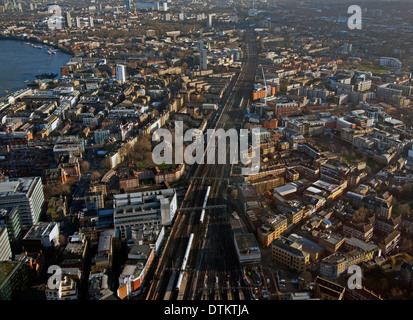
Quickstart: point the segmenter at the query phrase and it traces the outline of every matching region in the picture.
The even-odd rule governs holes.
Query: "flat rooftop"
[[[29,191],[32,184],[36,181],[40,179],[41,178],[35,177],[24,177],[26,178],[21,178],[8,180],[4,180],[0,181],[0,198],[2,197],[21,196],[25,196]]]
[[[56,224],[57,223],[52,222],[50,223],[37,223],[31,227],[27,234],[25,235],[24,239],[28,240],[41,239],[43,235],[47,235],[48,234],[52,231]]]
[[[296,234],[292,234],[287,238],[302,245],[303,250],[304,250],[308,252],[317,253],[321,252],[324,248],[324,247],[306,238],[300,236]]]
[[[373,250],[377,249],[377,245],[373,243],[367,243],[362,240],[355,237],[350,237],[352,238],[347,238],[345,239],[345,243],[353,247],[359,248],[360,249],[366,252],[369,252]]]

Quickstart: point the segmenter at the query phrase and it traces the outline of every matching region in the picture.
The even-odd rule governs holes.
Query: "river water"
[[[26,88],[25,80],[32,81],[36,79],[36,75],[44,73],[53,73],[58,74],[57,78],[61,76],[60,68],[70,60],[71,56],[58,50],[56,54],[49,55],[47,52],[50,47],[42,44],[33,44],[36,46],[40,46],[44,49],[35,48],[23,41],[11,40],[0,40],[0,96],[4,96],[19,89]]]

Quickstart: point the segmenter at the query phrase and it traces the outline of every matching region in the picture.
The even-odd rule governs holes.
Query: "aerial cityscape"
[[[413,300],[413,6],[411,0],[344,1],[330,0],[55,0],[0,0],[0,300],[60,300],[223,301],[234,309],[211,307],[208,314],[249,314],[244,304],[231,305],[230,300]],[[195,315],[207,310],[169,308],[162,313]]]

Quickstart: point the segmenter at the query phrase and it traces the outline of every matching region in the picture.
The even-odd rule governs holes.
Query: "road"
[[[217,204],[226,204],[225,195],[231,170],[231,164],[228,156],[225,164],[199,164],[194,174],[195,179],[191,181],[181,207],[187,209],[178,212],[169,237],[159,258],[153,281],[146,299],[151,300],[200,299],[217,300],[234,299],[241,300],[250,298],[248,289],[242,287],[242,273],[235,251],[228,217],[231,212],[221,208],[207,210],[203,222],[200,222],[200,210],[188,210],[188,209],[202,206],[207,187],[211,186],[208,206]],[[229,88],[230,92],[223,103],[222,111],[216,123],[215,129],[222,128],[226,130],[230,128],[240,129],[242,125],[247,106],[252,93],[258,61],[255,35],[250,31],[246,31],[243,64],[236,80]],[[177,289],[177,281],[190,234],[194,234],[187,265],[181,285]],[[229,149],[229,144],[227,144],[227,156]]]

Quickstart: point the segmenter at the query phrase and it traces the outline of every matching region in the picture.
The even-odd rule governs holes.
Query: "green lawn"
[[[388,70],[381,67],[381,66],[365,64],[358,64],[353,66],[360,71],[371,72],[374,74],[382,74],[387,72]],[[343,69],[350,69],[350,67],[348,65],[347,67],[343,67]]]
[[[361,158],[355,155],[343,155],[342,158],[344,161],[349,162],[351,161],[360,159]]]

